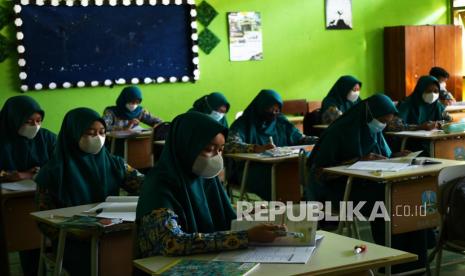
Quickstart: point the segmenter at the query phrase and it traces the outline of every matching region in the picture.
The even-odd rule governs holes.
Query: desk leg
[[[128,139],[124,139],[124,159],[127,163],[128,161]]]
[[[46,242],[46,238],[44,234],[41,234],[41,245],[39,261],[38,275],[41,276],[45,275],[44,272],[45,261],[46,255],[45,257]]]
[[[389,182],[385,184],[385,206],[388,213],[387,215],[388,215],[389,220],[385,222],[385,243],[386,247],[391,247],[392,229],[392,218],[391,216],[392,212],[391,183],[389,183]],[[386,273],[385,275],[391,275],[391,266],[387,266],[385,269]]]
[[[97,276],[98,274],[98,248],[98,237],[95,235],[93,235],[91,242],[91,276]]]
[[[408,137],[403,137],[402,140],[401,144],[401,148],[400,151],[401,151],[405,150],[406,144]]]
[[[59,232],[59,236],[55,264],[53,276],[60,276],[62,273],[62,269],[64,252],[66,240],[66,236],[67,234],[65,229],[61,229]]]
[[[347,181],[344,194],[343,201],[346,205],[349,200],[353,178],[352,176],[349,176],[347,180]],[[340,216],[339,215],[340,220],[337,231],[338,234],[342,234],[344,226],[348,225],[347,224],[347,222],[340,219],[342,218],[346,219],[346,210],[344,207],[341,211]]]
[[[241,183],[240,192],[239,201],[242,201],[244,197],[245,192],[245,188],[246,184],[248,171],[250,162],[248,159],[247,161],[245,161],[242,178]]]
[[[276,201],[276,163],[273,163],[271,169],[271,199],[272,201]]]
[[[430,150],[430,157],[434,158],[435,156],[435,140],[431,140],[430,143],[429,152]]]

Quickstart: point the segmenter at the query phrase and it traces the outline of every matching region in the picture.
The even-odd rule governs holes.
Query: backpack
[[[452,181],[447,185],[442,194],[440,209],[443,216],[443,227],[441,237],[441,239],[458,245],[465,248],[465,178],[463,177]]]

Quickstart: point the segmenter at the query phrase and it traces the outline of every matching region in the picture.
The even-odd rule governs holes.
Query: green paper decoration
[[[205,27],[207,27],[211,22],[218,14],[218,13],[208,2],[204,1],[197,7],[197,20]]]
[[[12,11],[11,13],[6,7],[0,6],[0,30],[8,24],[13,21],[12,19],[13,17]]]
[[[201,50],[205,53],[208,54],[217,46],[220,41],[220,39],[212,32],[207,28],[205,28],[199,35],[198,45]]]
[[[0,62],[2,62],[8,57],[8,53],[9,51],[10,45],[6,37],[0,34]]]

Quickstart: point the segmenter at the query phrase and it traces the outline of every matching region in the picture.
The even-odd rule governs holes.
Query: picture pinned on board
[[[263,60],[262,32],[261,31],[261,20],[260,13],[256,12],[228,12],[229,32],[230,61],[236,61]]]
[[[352,0],[325,0],[326,22],[326,29],[333,30],[337,30],[352,29]]]

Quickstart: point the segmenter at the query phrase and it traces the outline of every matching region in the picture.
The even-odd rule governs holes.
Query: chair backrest
[[[309,113],[310,112],[311,112],[317,109],[320,109],[322,104],[322,102],[320,101],[308,101],[307,103],[308,108],[307,108]]]
[[[449,182],[460,177],[465,177],[465,165],[459,165],[457,166],[447,167],[442,169],[439,174],[438,177],[438,184],[439,188]]]
[[[308,111],[308,107],[306,99],[298,99],[294,100],[287,100],[283,101],[283,106],[281,112],[284,114],[290,115],[301,116],[305,115]]]
[[[311,151],[307,151],[304,149],[300,149],[299,154],[298,164],[299,170],[299,181],[303,188],[304,187],[308,184],[308,174],[307,165],[309,157],[311,153]]]

